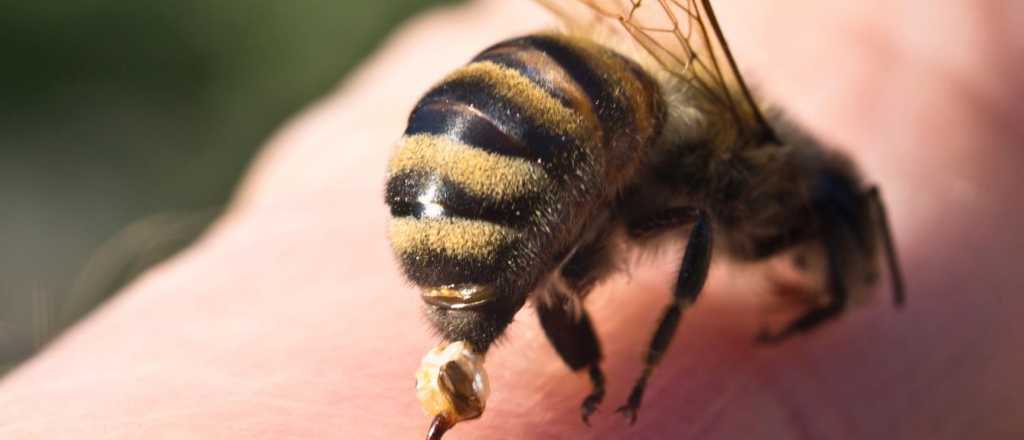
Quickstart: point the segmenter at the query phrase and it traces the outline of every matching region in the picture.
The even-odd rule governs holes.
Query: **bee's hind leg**
[[[679,208],[654,218],[675,219],[671,222],[655,221],[667,227],[683,225],[685,221],[696,221],[690,233],[674,290],[673,301],[665,309],[656,331],[650,343],[643,372],[635,384],[628,398],[627,403],[618,409],[631,423],[635,423],[647,381],[668,347],[679,324],[683,311],[696,300],[705,283],[711,259],[712,239],[712,225],[705,211],[695,208]]]
[[[605,396],[605,379],[599,365],[601,358],[601,349],[593,329],[589,316],[585,310],[578,311],[578,316],[567,308],[560,305],[549,305],[538,302],[537,309],[539,318],[546,335],[558,354],[569,368],[574,371],[580,371],[587,368],[593,391],[581,403],[581,416],[584,423],[589,425],[589,418],[597,409]]]
[[[581,416],[584,423],[589,425],[589,417],[597,410],[605,395],[605,379],[599,364],[602,356],[600,345],[593,328],[589,315],[580,303],[588,291],[602,278],[612,270],[611,256],[605,242],[599,240],[580,247],[565,264],[559,274],[561,283],[555,283],[549,288],[560,290],[551,294],[548,301],[537,301],[536,306],[541,325],[548,339],[566,365],[573,371],[581,371],[587,369],[592,388],[591,392],[581,403]]]

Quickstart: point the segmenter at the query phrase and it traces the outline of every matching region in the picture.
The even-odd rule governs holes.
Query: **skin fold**
[[[458,425],[446,438],[733,438],[858,439],[866,438],[1009,439],[1024,432],[1024,376],[1021,271],[1015,267],[1024,255],[1024,210],[1019,192],[1024,91],[1024,9],[1013,2],[877,2],[824,3],[804,0],[784,4],[723,2],[717,13],[737,60],[756,90],[788,110],[792,117],[857,160],[869,181],[881,184],[909,288],[906,309],[893,310],[884,284],[874,300],[811,335],[768,348],[751,343],[761,325],[788,311],[771,292],[803,281],[784,259],[750,267],[716,261],[702,297],[685,317],[675,341],[649,385],[637,424],[631,428],[611,410],[626,398],[661,307],[667,302],[682,246],[670,246],[599,287],[587,300],[605,355],[608,396],[588,429],[579,420],[579,400],[589,391],[586,376],[569,373],[544,338],[532,307],[525,307],[486,359],[493,392],[483,419]],[[541,28],[551,19],[530,4],[489,0],[441,10],[408,23],[338,89],[286,124],[268,143],[240,187],[228,213],[193,247],[143,276],[40,354],[0,381],[0,438],[268,438],[422,438],[429,422],[416,403],[412,377],[422,355],[437,343],[421,315],[419,293],[401,279],[386,241],[387,210],[382,201],[385,163],[414,102],[432,83],[492,42]]]

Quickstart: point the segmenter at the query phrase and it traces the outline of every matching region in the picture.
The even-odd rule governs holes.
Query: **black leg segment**
[[[562,304],[549,305],[538,302],[537,307],[538,315],[543,329],[547,337],[563,361],[575,372],[587,368],[592,386],[592,391],[584,400],[581,406],[581,415],[584,423],[588,423],[589,416],[594,413],[603,399],[605,392],[605,386],[604,377],[599,365],[601,354],[600,346],[588,315],[583,309],[577,317]]]
[[[552,285],[551,289],[568,289],[568,292],[552,292],[552,298],[557,299],[554,304],[538,301],[536,305],[540,322],[548,339],[567,366],[574,371],[587,370],[593,391],[581,403],[581,416],[584,423],[588,425],[588,419],[597,409],[605,396],[605,379],[599,364],[602,356],[599,342],[595,333],[588,313],[580,306],[577,311],[573,301],[580,301],[598,281],[610,273],[614,268],[608,247],[605,242],[598,240],[582,246],[575,252],[562,268],[559,275],[564,283]],[[609,234],[598,234],[606,238]]]
[[[844,226],[834,218],[825,224],[823,240],[826,252],[826,266],[828,281],[828,290],[831,296],[828,305],[810,310],[780,331],[774,334],[766,331],[758,335],[757,341],[761,343],[775,343],[780,342],[794,335],[807,332],[817,328],[822,324],[840,315],[845,309],[848,299],[848,294],[844,276],[843,247],[845,243],[844,235],[840,232]]]
[[[874,251],[875,247],[863,241],[868,240],[880,239],[884,248],[886,262],[892,279],[893,299],[896,306],[901,306],[905,300],[903,280],[885,209],[877,187],[872,187],[859,195],[858,205],[870,211],[865,218],[875,223],[870,227],[876,234],[863,234],[854,219],[858,217],[855,213],[851,213],[844,203],[842,198],[830,197],[821,200],[817,208],[822,221],[822,238],[826,251],[828,284],[830,303],[824,307],[811,310],[777,333],[762,332],[758,337],[758,342],[776,343],[796,334],[809,332],[841,314],[847,305],[848,295],[844,273],[846,269],[844,258],[852,257],[847,251],[851,240],[862,249]]]
[[[627,403],[618,409],[631,423],[635,423],[647,381],[656,366],[661,360],[675,333],[684,310],[696,300],[705,283],[711,259],[712,239],[712,228],[709,218],[703,210],[696,210],[696,222],[691,231],[674,290],[673,301],[665,309],[650,344],[643,373],[636,382],[628,398]]]

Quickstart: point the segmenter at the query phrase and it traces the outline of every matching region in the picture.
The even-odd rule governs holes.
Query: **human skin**
[[[1024,90],[1024,9],[1018,3],[965,1],[844,4],[806,0],[789,2],[719,2],[718,15],[738,61],[758,89],[816,134],[849,153],[885,196],[909,287],[907,308],[894,311],[883,283],[873,301],[814,333],[767,348],[753,345],[782,262],[746,267],[717,260],[701,299],[687,314],[668,353],[650,383],[636,426],[630,427],[613,411],[626,397],[674,277],[679,251],[650,258],[600,287],[587,302],[604,345],[609,394],[588,429],[580,422],[578,403],[589,390],[585,376],[569,374],[544,338],[531,308],[525,308],[486,360],[494,391],[483,419],[458,425],[446,438],[587,438],[1010,439],[1024,434],[1024,352],[1021,348],[1022,274],[1014,267],[1024,255],[1020,168]],[[414,102],[429,85],[491,42],[544,27],[545,14],[523,3],[492,0],[432,13],[407,25],[341,87],[287,124],[267,145],[242,184],[227,214],[195,246],[140,278],[42,353],[0,381],[0,438],[382,438],[422,438],[429,421],[415,402],[412,376],[421,356],[438,342],[421,316],[417,291],[401,279],[385,238],[388,214],[381,197],[386,160]]]

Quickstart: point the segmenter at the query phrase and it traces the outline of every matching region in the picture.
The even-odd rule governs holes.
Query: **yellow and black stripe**
[[[408,126],[390,163],[386,194],[393,218],[390,229],[392,245],[408,278],[424,288],[453,284],[477,284],[492,286],[516,310],[529,292],[571,247],[593,211],[608,203],[633,174],[646,148],[659,134],[664,111],[657,85],[635,63],[596,44],[559,35],[539,34],[505,41],[489,48],[441,81],[419,101],[409,118]]]

